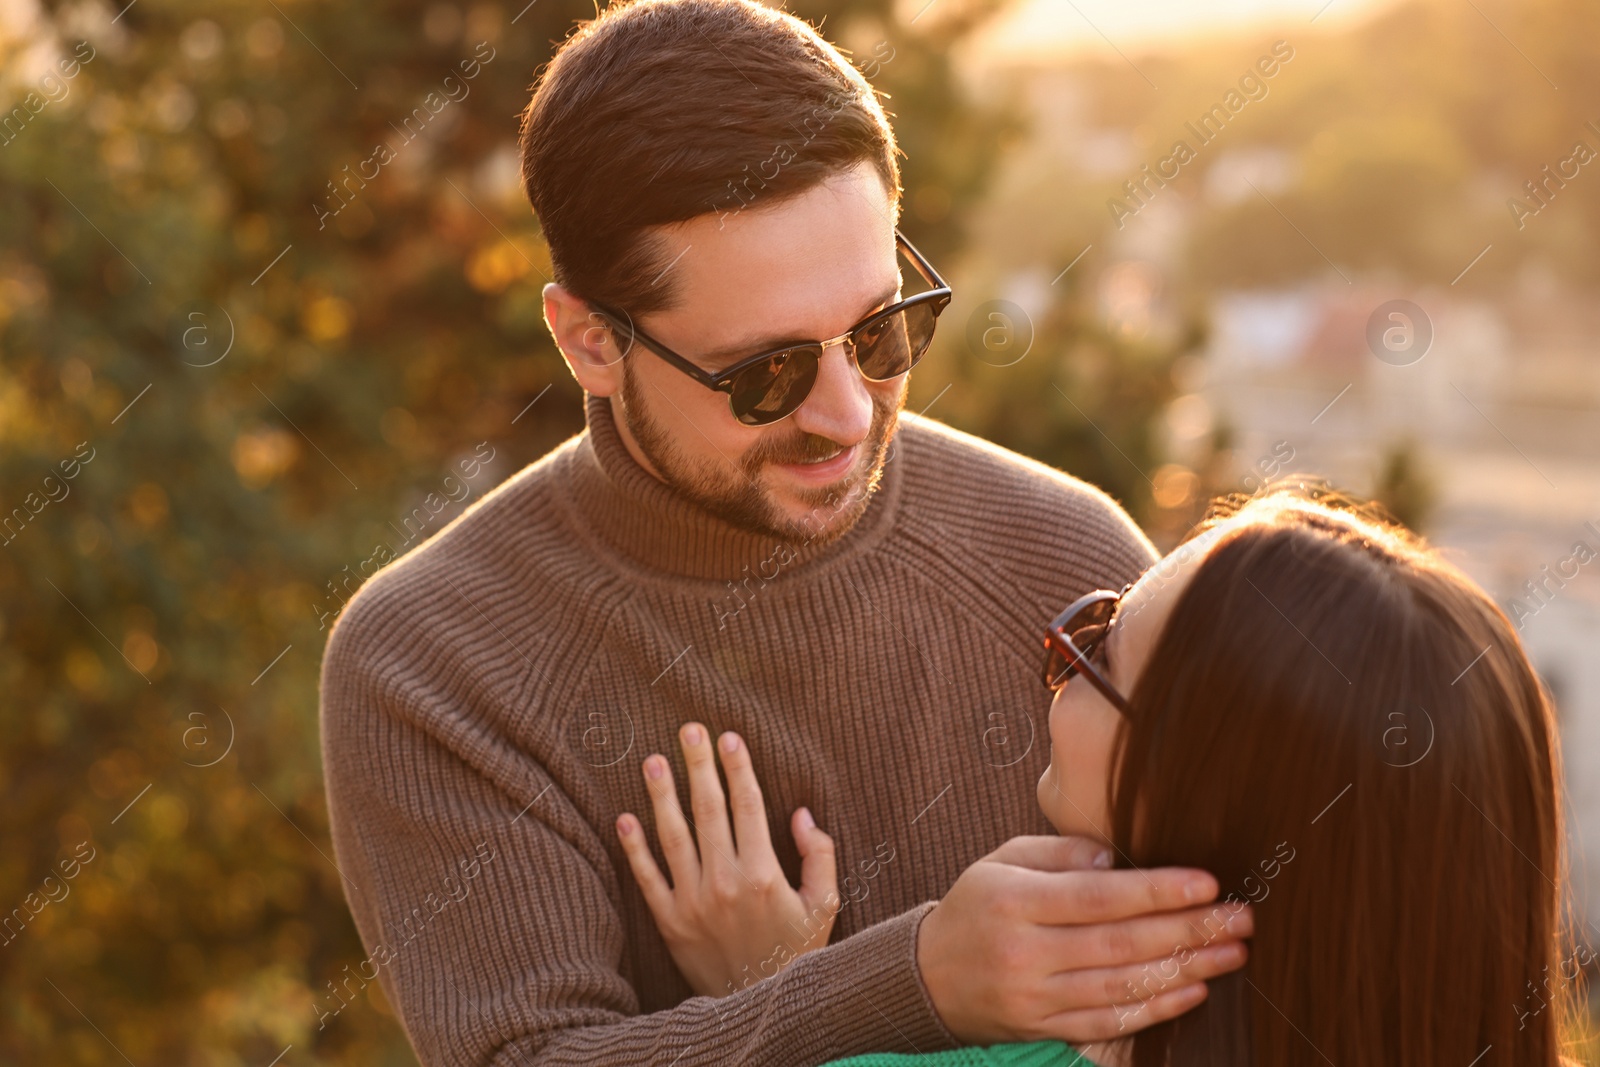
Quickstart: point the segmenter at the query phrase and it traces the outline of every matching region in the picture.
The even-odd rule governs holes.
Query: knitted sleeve
[[[514,798],[484,772],[497,753],[437,724],[469,717],[448,692],[417,684],[416,675],[372,667],[385,636],[364,632],[359,610],[335,629],[324,664],[320,698],[329,813],[339,872],[368,955],[320,999],[321,1026],[336,1025],[337,1011],[369,981],[379,981],[424,1065],[456,1065],[656,1064],[680,1067],[733,1063],[808,1066],[874,1048],[935,1049],[956,1044],[936,1014],[914,962],[917,930],[932,901],[798,959],[777,975],[724,998],[693,997],[667,1010],[641,1015],[635,989],[622,972],[624,929],[599,840],[555,782],[538,775]]]

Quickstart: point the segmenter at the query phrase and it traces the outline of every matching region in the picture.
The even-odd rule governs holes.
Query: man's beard
[[[868,434],[858,445],[868,457],[864,470],[859,455],[847,480],[834,485],[792,490],[812,510],[796,519],[783,513],[756,479],[762,468],[770,463],[797,463],[829,457],[840,451],[839,443],[820,435],[803,434],[795,438],[768,437],[750,448],[731,468],[727,459],[695,460],[685,456],[672,437],[650,414],[639,381],[625,362],[622,392],[624,419],[638,446],[668,485],[733,527],[788,543],[828,544],[849,531],[861,517],[879,485],[906,391],[905,379],[892,400],[872,394],[873,414]]]

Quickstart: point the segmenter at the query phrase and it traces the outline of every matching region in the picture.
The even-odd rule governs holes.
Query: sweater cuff
[[[917,942],[922,921],[938,902],[930,901],[911,910],[916,919],[911,924],[909,952],[910,968],[920,993],[922,1003],[936,1033],[935,1042],[940,1049],[954,1048],[963,1044],[947,1028],[939,1014],[921,973],[916,954]]]
[[[855,1051],[883,1051],[890,1048],[904,1052],[929,1052],[956,1048],[962,1043],[949,1032],[938,1014],[917,965],[916,950],[918,933],[922,920],[937,902],[928,901],[861,931],[830,948],[827,970],[842,976],[855,997],[866,1001],[867,1012],[852,1012],[870,1029],[881,1031],[863,1047],[856,1043],[863,1034],[846,1037],[846,1044],[857,1044]]]

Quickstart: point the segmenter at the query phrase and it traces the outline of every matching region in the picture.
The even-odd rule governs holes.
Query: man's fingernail
[[[631,822],[625,817],[620,817],[617,821],[617,829],[621,835],[626,836],[631,833]]]
[[[801,825],[803,830],[809,830],[815,827],[815,822],[808,808],[802,807],[799,811]]]
[[[683,736],[686,744],[693,746],[698,745],[701,741],[701,732],[698,725],[691,725],[685,728]]]
[[[1226,926],[1229,932],[1248,937],[1253,931],[1253,914],[1245,910],[1230,915],[1226,921]]]
[[[1099,869],[1110,869],[1114,860],[1109,850],[1100,850],[1094,857],[1092,861],[1092,867]]]
[[[648,777],[652,779],[659,779],[663,773],[663,765],[661,761],[653,757],[645,761],[645,770]]]
[[[737,751],[739,744],[739,737],[735,734],[730,732],[723,735],[721,742],[721,746],[724,752],[731,753]]]
[[[1210,888],[1205,879],[1194,878],[1188,881],[1184,889],[1185,898],[1189,903],[1199,902],[1207,898],[1210,894]]]

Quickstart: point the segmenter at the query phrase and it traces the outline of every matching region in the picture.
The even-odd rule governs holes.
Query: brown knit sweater
[[[1119,588],[1155,559],[1151,545],[1112,500],[1083,482],[927,418],[904,414],[880,488],[857,525],[835,543],[787,548],[727,526],[652,477],[625,450],[605,399],[587,398],[587,429],[518,473],[425,544],[381,571],[352,599],[330,636],[321,676],[323,754],[333,841],[355,921],[369,954],[318,1007],[330,1027],[341,1002],[376,974],[424,1064],[812,1064],[863,1051],[932,1051],[956,1044],[937,1016],[914,963],[918,922],[964,868],[1011,836],[1052,832],[1036,806],[1034,784],[1048,761],[1048,694],[1040,683],[1042,625],[1072,598],[1094,587]],[[625,809],[652,821],[639,763],[653,751],[673,759],[685,808],[688,788],[675,731],[690,718],[747,739],[784,869],[797,885],[799,860],[786,820],[803,804],[837,843],[842,907],[829,945],[724,998],[695,997],[673,964],[618,845],[613,820]]]

